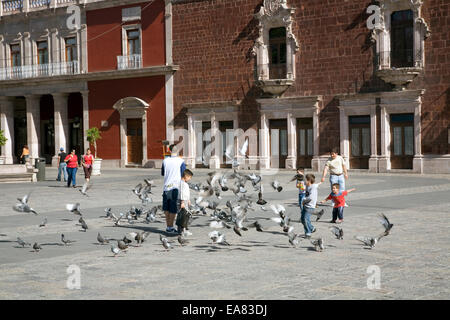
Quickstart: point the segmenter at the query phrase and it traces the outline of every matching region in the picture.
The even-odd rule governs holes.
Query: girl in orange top
[[[86,154],[82,157],[82,163],[85,175],[85,178],[87,182],[89,182],[92,171],[92,166],[94,161],[94,157],[91,153],[91,151],[89,148],[86,150]]]
[[[71,187],[70,186],[71,181],[73,184],[73,188],[76,188],[76,176],[78,164],[78,159],[74,149],[73,149],[69,155],[63,160],[68,163],[67,164],[67,170],[68,174],[67,187]]]

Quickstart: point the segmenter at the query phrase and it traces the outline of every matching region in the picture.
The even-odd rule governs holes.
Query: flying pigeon
[[[35,210],[28,205],[28,201],[31,193],[29,193],[21,198],[17,198],[18,201],[21,201],[14,206],[13,205],[13,210],[20,212],[24,212],[28,213],[31,212],[35,214],[36,215],[38,214]]]
[[[323,238],[320,238],[316,239],[312,239],[311,242],[314,246],[316,251],[320,251],[319,252],[323,251],[324,247]]]
[[[115,226],[119,226],[120,224],[120,220],[123,218],[124,214],[122,213],[118,214],[121,216],[118,218],[113,214],[115,213],[111,213],[111,217],[113,218]]]
[[[143,187],[142,183],[138,183],[140,184],[136,185],[134,189],[132,189],[133,193],[137,196],[139,196]]]
[[[209,238],[211,239],[213,243],[222,244],[229,246],[230,245],[225,239],[225,235],[222,233],[216,230],[214,230],[208,234]]]
[[[31,243],[29,243],[25,241],[19,237],[17,237],[17,243],[22,246],[23,249],[26,246],[31,246]]]
[[[111,212],[112,214],[111,210],[113,209],[109,208],[105,208],[105,210],[104,210],[106,214],[106,218],[111,218]]]
[[[277,180],[275,180],[271,183],[271,185],[275,191],[276,190],[279,192],[281,192],[283,188]]]
[[[381,238],[387,235],[386,231],[376,237],[362,236],[355,236],[355,239],[362,242],[366,246],[370,247],[370,249],[374,248],[375,245],[379,242]]]
[[[317,212],[313,212],[312,215],[316,215],[317,216],[316,221],[318,221],[323,215],[325,211],[324,210],[323,208],[322,210],[316,213]]]
[[[382,213],[379,214],[379,215],[381,218],[380,223],[384,226],[386,234],[384,235],[388,235],[393,226],[393,224],[391,224],[386,216]]]
[[[335,235],[337,239],[342,240],[343,240],[343,237],[344,233],[342,228],[337,226],[332,226],[334,227],[330,227],[329,230]]]
[[[301,239],[298,234],[292,233],[294,232],[289,232],[288,235],[289,242],[293,247],[297,247],[301,240]]]
[[[240,155],[245,157],[248,149],[249,141],[250,140],[246,139],[242,146],[242,147],[239,151],[239,153]]]
[[[65,246],[66,245],[70,245],[72,243],[77,242],[73,240],[69,240],[65,238],[64,234],[61,234],[61,242],[63,242]]]
[[[108,244],[109,242],[109,240],[103,237],[100,233],[101,232],[98,232],[97,239],[98,242],[103,245],[104,244]]]
[[[72,213],[77,214],[75,215],[80,215],[80,216],[82,215],[80,211],[80,203],[76,203],[74,204],[66,204],[66,209]]]

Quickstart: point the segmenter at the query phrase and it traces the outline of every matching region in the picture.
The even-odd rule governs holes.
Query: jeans
[[[339,191],[341,192],[345,190],[345,179],[343,174],[339,175],[334,175],[330,174],[330,189],[332,189],[332,184],[338,183],[339,185]]]
[[[303,204],[302,204],[304,197],[305,199],[306,193],[299,193],[299,202],[300,210],[303,210]]]
[[[67,171],[67,163],[63,162],[61,164],[60,162],[58,169],[58,173],[57,180],[60,181],[61,181],[61,171],[63,171],[64,181],[67,181],[68,172]]]
[[[310,236],[311,234],[315,229],[312,225],[310,219],[311,215],[314,211],[314,208],[304,207],[303,208],[301,212],[301,223],[303,224],[305,233],[306,236]]]
[[[67,186],[69,187],[72,181],[74,187],[75,185],[76,187],[76,179],[77,167],[73,168],[67,168],[68,175]]]
[[[341,221],[343,219],[343,215],[344,207],[335,207],[337,208],[333,208],[332,214],[333,218],[332,218],[333,220],[333,222],[334,220],[335,222],[338,217]]]

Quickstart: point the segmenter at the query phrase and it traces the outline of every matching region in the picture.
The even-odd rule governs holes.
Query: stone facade
[[[330,147],[340,147],[340,152],[349,160],[349,134],[343,130],[348,130],[348,117],[354,115],[368,115],[371,128],[369,171],[382,172],[392,170],[390,166],[390,113],[405,112],[413,115],[414,135],[413,172],[435,171],[448,172],[448,166],[440,164],[448,162],[449,144],[448,137],[449,123],[450,45],[448,32],[450,5],[439,0],[421,1],[399,0],[400,5],[394,8],[390,0],[383,0],[378,3],[384,13],[387,6],[394,11],[408,9],[411,3],[414,7],[414,48],[421,48],[422,54],[419,71],[405,87],[396,87],[378,73],[380,58],[380,39],[367,26],[366,22],[370,15],[365,11],[372,2],[365,0],[346,1],[282,0],[277,1],[227,0],[203,1],[173,0],[173,60],[181,68],[175,75],[174,96],[175,126],[188,129],[187,113],[191,104],[223,101],[237,101],[238,126],[244,130],[251,128],[262,130],[265,122],[261,109],[272,101],[274,110],[286,100],[317,96],[321,97],[318,113],[318,121],[314,128],[318,133],[318,154],[314,154],[311,166],[315,169],[321,170]],[[260,84],[261,67],[267,62],[267,57],[258,55],[258,50],[265,45],[261,40],[261,12],[270,11],[276,16],[278,8],[289,8],[290,16],[286,43],[289,48],[290,33],[299,49],[286,58],[295,63],[295,78],[278,97],[265,98],[266,88]],[[260,162],[265,162],[268,140],[263,138],[258,145],[258,155]],[[288,167],[293,167],[295,155],[291,150],[287,161]],[[288,121],[292,115],[285,111],[276,116]],[[394,75],[399,69],[389,67],[389,72]],[[278,81],[279,90],[287,82]],[[285,81],[294,78],[287,75]],[[262,10],[263,5],[271,10]]]

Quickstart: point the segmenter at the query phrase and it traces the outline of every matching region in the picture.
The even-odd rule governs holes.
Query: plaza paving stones
[[[324,237],[325,248],[324,252],[315,252],[309,241],[303,239],[298,248],[290,247],[286,236],[276,224],[270,221],[271,211],[257,210],[249,213],[249,221],[259,220],[266,232],[260,233],[251,228],[240,237],[230,230],[224,230],[230,247],[211,244],[207,234],[210,230],[208,216],[201,216],[191,224],[190,244],[182,248],[175,242],[173,250],[165,251],[159,241],[159,234],[164,233],[165,224],[161,214],[156,222],[149,224],[140,223],[115,227],[111,221],[103,218],[105,207],[111,207],[114,213],[123,212],[133,205],[141,205],[131,189],[145,178],[154,179],[157,186],[154,190],[153,205],[161,203],[162,178],[158,169],[125,169],[103,170],[102,175],[92,178],[93,187],[86,198],[76,189],[66,188],[64,183],[55,181],[56,171],[47,167],[47,181],[30,184],[0,184],[0,299],[449,299],[450,232],[450,177],[445,175],[373,174],[351,172],[346,188],[358,188],[346,198],[350,205],[344,212],[344,240],[336,240],[330,231],[331,206],[324,206],[326,213],[319,222],[312,221],[318,231],[313,235]],[[263,177],[266,200],[272,203],[285,203],[288,215],[293,219],[296,232],[303,233],[299,218],[295,183],[286,184],[294,174],[290,171],[271,172]],[[108,245],[97,245],[96,237],[99,230],[105,237],[122,238],[126,232],[148,230],[152,232],[142,247],[133,247],[114,258]],[[380,241],[374,249],[366,249],[352,237],[356,235],[374,236],[383,231],[377,213],[384,212],[394,225],[391,234]],[[31,191],[30,204],[40,215],[19,213],[12,210],[15,200]],[[65,203],[81,202],[82,211],[89,228],[86,232],[79,231],[78,218],[65,210]],[[67,267],[77,265],[81,271],[81,289],[67,289]],[[373,265],[380,267],[380,289],[369,289],[367,268]],[[15,242],[18,235],[30,243],[44,243],[42,251],[36,253],[30,248],[22,248]],[[269,185],[275,176],[285,187],[282,193],[275,192]],[[197,169],[192,182],[202,182],[209,170]],[[325,198],[329,191],[329,181],[319,187],[319,200]],[[69,246],[60,245],[60,233],[77,242]],[[37,227],[46,216],[49,221],[45,228]],[[80,188],[85,179],[80,172],[77,177]],[[229,191],[221,201],[222,205],[232,196]],[[191,190],[192,198],[197,194]]]

